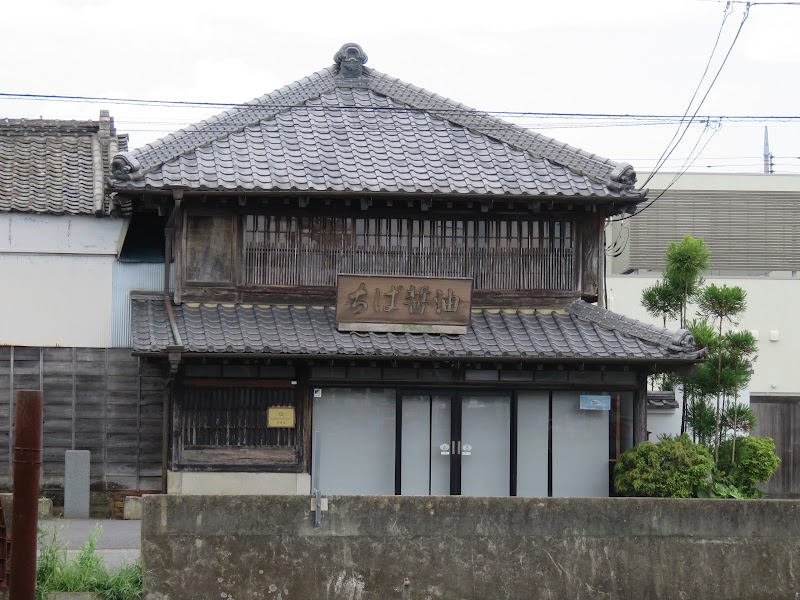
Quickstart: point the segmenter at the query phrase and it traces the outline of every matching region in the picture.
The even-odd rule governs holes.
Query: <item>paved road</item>
[[[40,521],[40,528],[54,527],[60,540],[66,541],[68,552],[68,557],[72,557],[75,553],[88,539],[95,527],[99,526],[102,530],[96,541],[97,552],[103,559],[109,568],[116,568],[126,563],[136,562],[140,555],[140,543],[141,521],[135,520],[60,519],[46,519]]]

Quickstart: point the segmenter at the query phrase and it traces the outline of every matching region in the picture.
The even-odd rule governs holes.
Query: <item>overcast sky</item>
[[[482,110],[560,113],[682,114],[704,70],[722,22],[725,4],[711,0],[579,0],[455,2],[404,0],[400,2],[219,1],[11,0],[3,6],[4,27],[0,43],[0,92],[234,103],[250,100],[331,64],[334,52],[345,42],[358,42],[369,56],[368,66]],[[754,5],[723,70],[699,114],[800,116],[800,6]],[[128,132],[134,148],[221,110],[0,99],[0,117],[97,118],[100,108],[110,109],[119,132]],[[649,171],[671,138],[676,126],[635,125],[590,127],[583,121],[545,120],[525,116],[520,122],[545,134],[603,156],[632,163],[640,174]],[[761,172],[764,123],[736,123],[724,121],[691,170]],[[770,122],[769,133],[776,171],[800,173],[800,120],[792,123]],[[735,3],[727,19],[709,75],[715,73],[742,20],[745,4]],[[690,129],[665,170],[677,170],[697,142],[701,148],[713,131],[698,124]]]

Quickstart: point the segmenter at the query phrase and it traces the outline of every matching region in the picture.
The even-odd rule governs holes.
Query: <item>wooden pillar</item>
[[[637,390],[634,394],[633,419],[633,439],[635,445],[647,440],[647,412],[646,408],[647,386],[647,375],[640,372],[637,376]]]
[[[161,456],[162,494],[168,494],[168,474],[170,463],[170,454],[171,416],[171,402],[173,383],[170,382],[165,386],[163,398],[162,427],[162,447]]]

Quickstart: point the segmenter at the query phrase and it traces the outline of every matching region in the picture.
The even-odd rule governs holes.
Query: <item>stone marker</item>
[[[124,514],[123,518],[126,520],[141,520],[142,516],[142,498],[137,496],[126,496],[124,502]]]
[[[13,500],[13,493],[0,493],[0,503],[2,503],[3,510],[5,515],[6,523],[10,526],[12,514]],[[53,502],[51,498],[41,497],[39,500],[39,504],[38,515],[40,519],[43,519],[52,517],[53,511]]]
[[[89,518],[90,496],[90,450],[67,450],[65,457],[64,496],[64,518]]]

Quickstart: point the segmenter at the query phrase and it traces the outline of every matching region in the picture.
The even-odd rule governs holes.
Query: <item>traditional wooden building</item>
[[[315,468],[322,493],[518,495],[541,496],[609,495],[609,471],[620,452],[646,436],[645,383],[648,372],[689,367],[701,356],[688,331],[671,332],[610,312],[597,304],[603,295],[603,225],[607,216],[633,211],[646,193],[636,189],[633,168],[560,143],[366,67],[367,56],[357,44],[346,44],[335,54],[335,64],[276,91],[114,159],[108,188],[118,202],[131,203],[135,212],[164,214],[166,241],[164,293],[131,295],[134,354],[170,366],[164,401],[164,467],[170,493],[308,493]],[[167,291],[172,270],[175,293]]]

